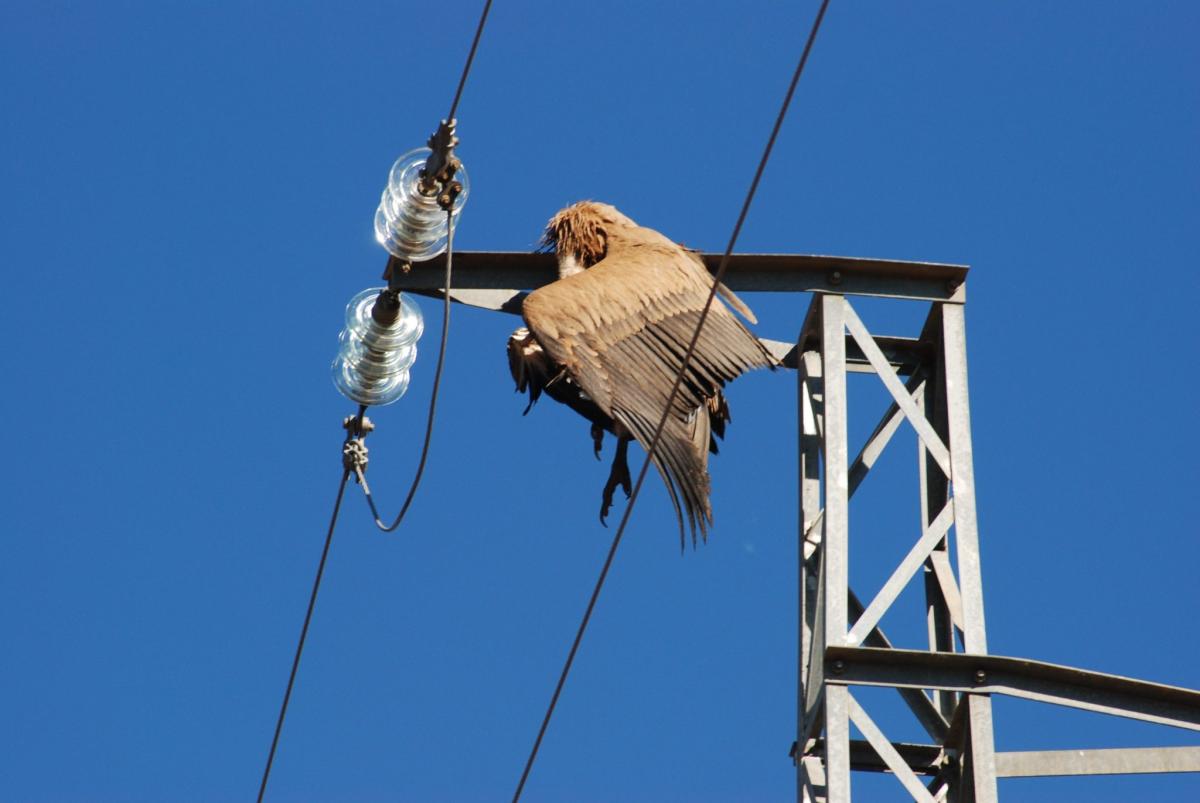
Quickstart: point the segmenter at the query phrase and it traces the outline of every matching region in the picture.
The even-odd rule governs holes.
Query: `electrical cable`
[[[353,469],[361,486],[377,527],[384,532],[392,532],[398,527],[404,518],[414,498],[425,468],[430,446],[440,386],[447,348],[450,322],[452,265],[454,225],[452,213],[447,212],[448,225],[447,238],[446,265],[444,279],[443,323],[438,357],[432,387],[423,446],[415,476],[400,511],[391,525],[385,525],[377,509],[361,466],[356,464]],[[363,411],[360,409],[360,431]]]
[[[324,571],[347,482],[351,472],[347,467],[343,472],[325,541],[312,589],[311,594],[281,707],[257,797],[258,803],[262,803],[294,684]]]
[[[584,614],[528,759],[513,797],[513,803],[519,800],[585,631],[633,510],[674,401],[678,393],[719,286],[726,272],[730,258],[766,166],[826,11],[830,0],[823,0],[808,37],[726,249],[714,278],[708,297],[655,431],[632,492]]]
[[[493,0],[486,0],[469,52],[449,113],[446,119],[448,123],[453,121],[468,75],[471,69],[484,26]]]

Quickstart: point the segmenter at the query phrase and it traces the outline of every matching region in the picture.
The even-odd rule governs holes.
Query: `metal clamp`
[[[356,477],[366,470],[368,459],[368,452],[367,448],[362,440],[352,438],[345,442],[342,451],[344,468],[355,473]]]
[[[432,151],[421,172],[419,191],[426,196],[436,196],[438,205],[448,213],[464,186],[453,178],[461,166],[461,162],[452,150],[460,142],[455,133],[456,120],[443,120],[427,142]]]
[[[374,424],[361,411],[359,414],[346,417],[343,421],[343,427],[348,433],[342,449],[342,460],[344,469],[355,474],[356,482],[363,483],[365,479],[365,473],[369,459],[368,450],[363,439],[369,433],[374,430]]]

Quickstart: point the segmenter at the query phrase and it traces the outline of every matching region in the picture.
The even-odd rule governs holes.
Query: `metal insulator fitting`
[[[437,195],[439,187],[445,187],[452,181],[457,171],[462,168],[462,164],[453,151],[460,141],[455,132],[456,120],[442,120],[437,129],[429,138],[427,145],[431,152],[421,170],[420,191],[427,196]]]
[[[386,328],[394,326],[401,313],[401,292],[388,288],[381,291],[371,310],[371,316],[375,323],[381,327]]]
[[[346,470],[357,473],[366,471],[368,460],[368,451],[363,440],[353,438],[346,441],[343,447],[343,465]]]
[[[348,432],[350,437],[360,438],[364,437],[376,428],[370,418],[366,416],[352,415],[343,419],[342,427]]]

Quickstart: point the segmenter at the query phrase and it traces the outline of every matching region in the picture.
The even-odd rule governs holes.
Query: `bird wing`
[[[515,331],[507,343],[507,353],[511,373],[518,393],[528,393],[529,402],[523,414],[527,414],[543,393],[558,377],[562,369],[554,364],[550,357],[527,329],[523,327]]]
[[[527,326],[548,353],[607,415],[624,425],[647,451],[709,294],[712,279],[695,260],[657,233],[642,229],[650,235],[639,241],[611,244],[606,257],[591,268],[542,287],[525,298],[523,313]],[[678,489],[694,540],[697,527],[703,536],[712,520],[707,469],[708,427],[708,400],[716,397],[722,386],[748,369],[775,365],[775,360],[723,304],[715,299],[668,417],[654,459],[679,515]]]

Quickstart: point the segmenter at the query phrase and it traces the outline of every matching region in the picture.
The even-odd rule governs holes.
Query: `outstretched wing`
[[[625,426],[648,451],[711,287],[711,278],[696,260],[655,232],[640,229],[646,236],[610,246],[606,257],[589,269],[539,288],[525,299],[523,313],[529,329],[549,354],[606,414]],[[680,494],[694,540],[697,527],[704,536],[712,520],[706,464],[709,441],[708,400],[716,397],[722,385],[751,368],[775,365],[775,360],[720,301],[714,301],[666,423],[654,458],[678,512]]]

